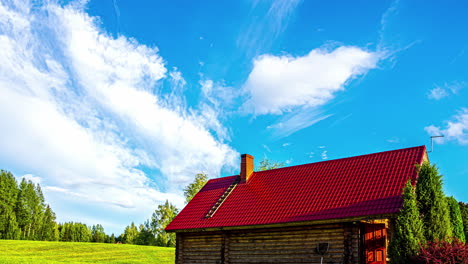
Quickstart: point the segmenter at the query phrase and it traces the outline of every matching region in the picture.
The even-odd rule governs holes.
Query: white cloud
[[[444,89],[440,87],[437,87],[429,91],[428,98],[430,99],[439,100],[443,98],[448,96],[449,95],[447,91]]]
[[[278,138],[286,137],[302,129],[310,126],[328,118],[332,116],[332,114],[325,115],[319,112],[314,109],[308,109],[306,108],[287,114],[283,117],[276,123],[272,125],[267,126],[267,129],[273,129],[272,136]]]
[[[185,81],[177,69],[168,72],[163,59],[159,56],[157,48],[139,44],[136,40],[122,36],[115,38],[108,35],[97,26],[96,19],[87,15],[79,5],[58,6],[52,3],[32,10],[28,2],[14,1],[8,4],[0,2],[0,92],[0,129],[2,133],[0,140],[0,163],[19,168],[41,178],[41,184],[49,194],[58,193],[94,209],[99,208],[108,212],[124,210],[128,214],[146,218],[159,202],[169,199],[179,206],[183,205],[180,189],[199,171],[207,172],[212,178],[218,176],[223,168],[236,167],[237,153],[220,138],[211,133],[212,129],[207,122],[207,114],[215,124],[218,119],[203,110],[187,109],[182,93]],[[169,78],[170,94],[163,92],[161,80]],[[109,216],[110,222],[119,221]]]
[[[287,147],[291,145],[291,143],[287,142],[288,143],[283,143],[282,145],[283,147]]]
[[[303,57],[264,55],[256,58],[252,70],[244,87],[244,92],[248,95],[248,99],[243,106],[244,110],[255,115],[272,114],[280,114],[291,111],[300,107],[315,107],[323,105],[334,98],[336,92],[343,90],[346,83],[358,76],[366,73],[371,69],[375,68],[379,58],[379,54],[350,46],[343,46],[331,51],[324,49],[315,49]]]
[[[464,108],[459,112],[454,116],[453,116],[451,121],[445,121],[446,125],[444,129],[439,126],[432,125],[425,128],[426,132],[431,136],[443,135],[445,137],[439,138],[435,138],[435,141],[440,144],[444,143],[448,141],[455,141],[462,145],[468,145],[468,108]]]
[[[262,147],[267,151],[271,153],[272,151],[271,150],[267,145],[263,144]]]
[[[450,83],[444,83],[444,85],[440,86],[438,85],[434,88],[429,91],[428,96],[429,99],[438,100],[447,97],[452,94],[458,94],[458,93],[462,88],[466,86],[466,82],[452,82]]]
[[[400,139],[397,137],[394,137],[387,139],[387,142],[396,144],[399,143],[400,143]]]
[[[249,22],[246,26],[242,28],[241,33],[237,40],[237,45],[246,50],[247,56],[255,55],[262,50],[268,49],[275,40],[287,29],[289,22],[294,15],[295,11],[302,1],[303,0],[273,0],[269,1],[255,1],[251,2],[251,6]]]
[[[321,156],[322,160],[324,160],[328,159],[328,154],[327,156],[328,151],[327,150],[323,150],[325,151],[322,151]]]
[[[22,176],[17,178],[19,182],[20,181],[23,179],[25,179],[25,180],[33,182],[35,184],[41,184],[42,179],[39,177],[32,174],[26,174]]]

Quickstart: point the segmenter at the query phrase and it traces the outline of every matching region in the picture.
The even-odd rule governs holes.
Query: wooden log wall
[[[211,264],[262,263],[306,263],[317,264],[321,263],[320,255],[316,251],[317,243],[329,243],[330,247],[328,252],[323,257],[323,264],[358,264],[360,260],[359,251],[360,244],[359,239],[359,224],[347,223],[345,224],[338,224],[262,229],[238,230],[207,233],[181,233],[177,235],[178,240],[177,244],[176,259],[176,264],[201,263]]]

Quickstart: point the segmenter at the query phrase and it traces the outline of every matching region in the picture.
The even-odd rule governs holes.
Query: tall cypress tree
[[[402,194],[403,203],[402,208],[395,222],[395,227],[393,236],[389,246],[389,254],[392,263],[399,264],[409,263],[409,257],[417,255],[419,249],[419,245],[425,242],[423,231],[423,224],[420,218],[417,206],[415,191],[409,179],[403,190],[403,196]]]
[[[416,187],[416,192],[417,202],[420,214],[423,220],[425,233],[424,234],[427,241],[432,241],[448,239],[452,237],[452,230],[448,206],[443,191],[442,175],[440,175],[436,166],[426,162],[421,166],[419,168],[419,175]]]
[[[467,239],[468,241],[468,203],[459,202],[459,206],[461,211],[461,215],[464,228],[465,239]]]
[[[451,197],[446,197],[448,206],[449,208],[451,224],[453,233],[453,237],[463,242],[465,242],[465,237],[463,223],[460,208],[456,200],[453,196]]]

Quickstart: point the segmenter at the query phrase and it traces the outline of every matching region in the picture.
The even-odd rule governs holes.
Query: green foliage
[[[69,242],[91,242],[92,238],[91,230],[89,227],[82,223],[67,222],[59,225],[58,229],[60,233],[60,241]]]
[[[106,242],[107,236],[104,231],[104,228],[99,224],[95,225],[93,225],[91,229],[92,241],[93,242],[102,243]]]
[[[112,232],[111,236],[108,236],[107,239],[106,243],[113,243],[111,244],[116,243],[116,239],[114,234]]]
[[[208,179],[207,175],[199,173],[199,174],[196,175],[194,182],[186,186],[184,190],[184,194],[186,201],[186,203],[189,203],[202,187],[207,183]]]
[[[417,254],[419,250],[419,246],[425,242],[423,231],[423,224],[420,218],[416,201],[416,197],[414,188],[409,179],[403,190],[403,196],[402,194],[403,203],[402,208],[396,220],[395,225],[394,234],[389,246],[389,254],[392,263],[400,264],[409,263],[409,258]]]
[[[19,239],[21,235],[21,231],[18,226],[16,219],[16,214],[11,209],[3,206],[4,205],[0,205],[0,209],[1,213],[0,218],[0,239]]]
[[[48,242],[15,240],[2,240],[0,243],[0,263],[17,264],[24,264],[28,263],[41,264],[60,264],[67,263],[76,264],[80,263],[127,264],[142,264],[146,263],[171,264],[175,263],[175,253],[173,248],[153,247],[132,245],[118,244],[85,243],[71,242]]]
[[[464,229],[465,239],[467,239],[468,241],[468,203],[459,202],[460,212],[461,210],[461,216],[463,224]]]
[[[57,225],[55,214],[49,205],[46,206],[43,194],[39,184],[35,185],[32,181],[24,179],[18,185],[12,173],[0,169],[0,239],[14,239],[56,241],[67,241],[86,242],[90,241],[103,242],[109,241],[108,237],[104,232],[103,226],[99,225],[93,226],[93,231],[84,224],[71,222]]]
[[[442,175],[440,175],[436,166],[426,162],[421,166],[419,168],[419,175],[416,190],[416,195],[420,214],[423,220],[425,233],[424,231],[425,239],[429,241],[444,240],[452,237],[452,229],[447,201],[443,192],[443,188]]]
[[[151,227],[153,231],[156,238],[156,243],[158,246],[162,246],[175,247],[176,238],[174,233],[166,233],[164,229],[175,217],[179,212],[177,208],[166,200],[165,204],[159,206],[155,211],[152,216],[151,223]]]
[[[138,230],[136,225],[132,222],[131,225],[126,227],[122,236],[123,237],[122,242],[126,244],[135,244],[136,241],[135,241],[138,236]]]
[[[136,239],[135,244],[140,245],[156,245],[156,239],[151,228],[151,225],[148,219],[144,224],[140,224],[139,229],[139,233]]]
[[[260,162],[258,169],[258,171],[262,171],[279,168],[284,167],[284,163],[280,162],[273,161],[266,158],[263,158]]]
[[[35,184],[31,181],[23,178],[20,184],[18,196],[16,206],[16,210],[18,225],[22,232],[21,238],[29,240],[40,240],[41,236],[40,232],[42,225],[42,220],[45,208],[44,198],[40,186]]]
[[[42,225],[41,227],[39,240],[48,241],[58,241],[59,237],[58,226],[55,221],[56,219],[55,213],[52,210],[49,205],[47,205],[42,221]]]
[[[5,170],[0,170],[0,239],[19,239],[21,231],[18,226],[16,215],[14,210],[16,205],[17,198],[19,190],[18,191],[17,183],[13,175],[9,172],[3,171]]]
[[[8,208],[13,209],[16,205],[17,198],[19,190],[18,189],[17,183],[13,175],[9,172],[2,170],[0,170],[0,204],[3,205]]]
[[[453,237],[462,242],[466,242],[464,231],[463,222],[459,204],[458,203],[454,197],[453,196],[451,197],[446,197],[450,215],[451,224],[453,235]]]

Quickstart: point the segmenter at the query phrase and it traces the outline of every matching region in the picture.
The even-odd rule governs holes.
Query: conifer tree
[[[416,194],[418,207],[424,226],[424,233],[426,240],[431,241],[450,239],[452,236],[452,230],[448,206],[443,191],[442,175],[440,175],[436,166],[426,162],[421,166],[419,168],[419,175],[416,187]]]
[[[464,231],[463,222],[461,213],[459,205],[455,198],[453,196],[451,197],[446,197],[449,209],[450,215],[451,224],[453,233],[453,237],[461,241],[461,242],[465,242],[466,241]]]
[[[56,219],[55,213],[52,210],[48,204],[44,213],[43,218],[41,222],[42,226],[40,230],[39,236],[39,240],[48,241],[56,241],[58,240],[57,233],[57,225],[55,221]]]
[[[465,239],[468,240],[468,203],[459,202],[459,206],[461,211],[461,215],[464,229]]]
[[[423,244],[425,240],[423,232],[423,224],[420,218],[416,202],[416,197],[414,188],[409,179],[403,190],[403,196],[402,194],[403,203],[402,208],[396,220],[394,232],[392,239],[389,246],[389,254],[392,264],[401,264],[408,263],[410,257],[418,254],[420,244]]]
[[[18,193],[19,192],[16,181],[13,175],[9,172],[0,169],[0,239],[19,239],[20,232],[17,221],[16,215],[14,211],[16,205]]]

